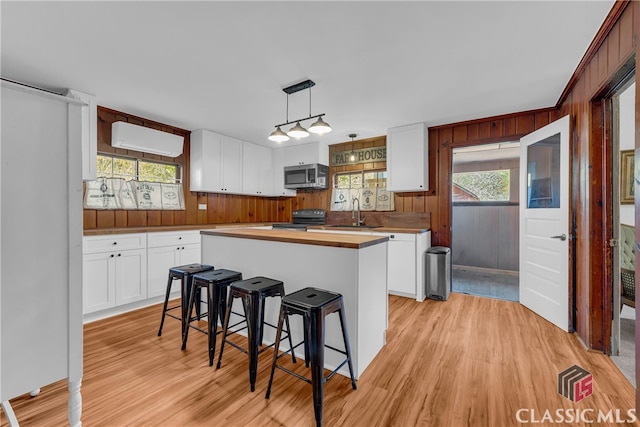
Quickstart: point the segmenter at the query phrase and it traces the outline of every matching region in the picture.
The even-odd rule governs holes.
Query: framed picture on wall
[[[620,204],[634,204],[634,150],[625,150],[621,151],[620,166]]]

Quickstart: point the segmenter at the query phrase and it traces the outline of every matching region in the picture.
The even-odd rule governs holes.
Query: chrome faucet
[[[355,219],[355,204],[357,201],[357,222],[353,222],[353,225],[358,226],[360,226],[364,224],[364,217],[361,218],[361,214],[359,198],[355,197],[352,200],[352,206],[353,204],[352,211],[352,219]]]

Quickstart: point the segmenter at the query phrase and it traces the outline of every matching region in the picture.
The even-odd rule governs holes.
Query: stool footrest
[[[310,384],[312,383],[312,381],[304,376],[290,370],[280,365],[276,365],[275,367],[293,376]]]

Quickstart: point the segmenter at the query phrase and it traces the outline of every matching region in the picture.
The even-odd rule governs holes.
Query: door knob
[[[551,236],[551,238],[556,239],[560,239],[561,241],[565,241],[567,238],[566,234],[562,233],[564,234],[553,236]]]

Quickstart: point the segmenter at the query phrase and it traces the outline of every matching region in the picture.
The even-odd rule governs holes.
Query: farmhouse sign
[[[351,164],[355,164],[386,161],[386,147],[374,147],[342,152],[332,154],[330,161],[330,166],[342,166]],[[352,154],[354,155],[355,161],[350,160]]]

